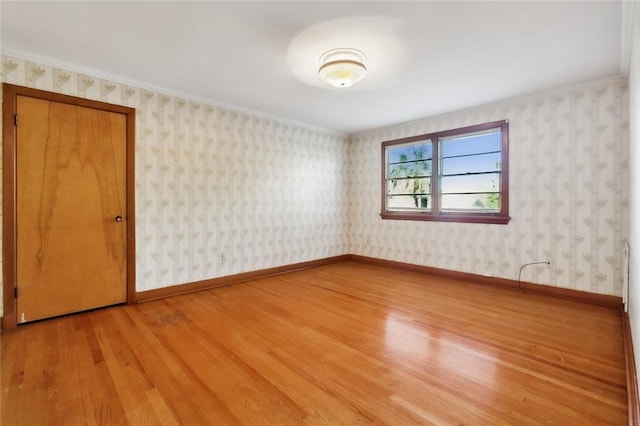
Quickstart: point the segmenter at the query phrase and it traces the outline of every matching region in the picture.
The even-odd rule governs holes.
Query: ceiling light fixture
[[[350,48],[331,49],[320,56],[320,62],[319,75],[321,80],[325,83],[333,87],[342,88],[353,86],[365,78],[367,71],[365,64],[367,57],[362,51]]]

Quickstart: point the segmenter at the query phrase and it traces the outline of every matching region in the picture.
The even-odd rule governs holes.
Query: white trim
[[[630,246],[629,242],[625,241],[623,245],[622,274],[623,281],[622,290],[623,307],[624,311],[628,313],[629,303],[629,278]]]
[[[621,15],[621,48],[620,71],[622,76],[628,77],[630,70],[630,64],[632,41],[633,31],[634,13],[637,6],[636,1],[626,0],[622,2]]]
[[[42,65],[49,66],[109,81],[184,99],[257,117],[289,124],[342,137],[348,137],[347,133],[342,132],[307,123],[306,123],[275,115],[218,101],[208,98],[168,88],[110,73],[42,56],[32,54],[21,51],[0,47],[0,55],[38,63]]]
[[[501,105],[510,104],[516,102],[523,102],[535,99],[547,97],[555,94],[568,92],[579,89],[584,89],[594,86],[616,82],[625,82],[628,80],[620,76],[612,76],[604,78],[555,88],[511,98],[508,98],[485,104],[481,104],[457,110],[448,111],[443,113],[381,127],[356,132],[349,134],[349,139],[364,137],[381,132],[390,131],[397,129],[401,129],[414,124],[419,124],[429,120],[439,119],[461,114],[469,113],[479,109],[500,107]]]

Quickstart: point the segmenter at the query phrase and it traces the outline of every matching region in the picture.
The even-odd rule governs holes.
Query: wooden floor
[[[613,309],[514,291],[451,281],[356,263],[346,262],[133,306],[116,307],[26,325],[2,334],[1,425],[159,424],[210,425],[241,424],[253,425],[306,424],[352,425],[357,423],[498,425],[555,424],[559,425],[626,424],[627,412],[624,361],[620,313]]]

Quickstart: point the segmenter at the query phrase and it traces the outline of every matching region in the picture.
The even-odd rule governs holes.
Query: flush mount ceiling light
[[[353,86],[365,78],[367,71],[365,64],[367,57],[362,51],[350,48],[331,49],[320,56],[320,62],[319,75],[321,80],[325,83],[333,87],[342,88]]]

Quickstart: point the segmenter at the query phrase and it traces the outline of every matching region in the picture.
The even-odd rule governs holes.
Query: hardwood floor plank
[[[497,345],[504,351],[504,356],[512,358],[510,355],[519,356],[526,355],[538,362],[540,369],[551,368],[550,365],[556,365],[566,370],[568,361],[564,359],[557,349],[549,347],[544,347],[540,346],[536,348],[532,347],[521,350],[512,350],[511,348],[518,344],[518,340],[513,339],[510,341],[498,343],[496,339],[491,341],[491,345],[486,348],[491,348]],[[333,333],[344,334],[343,339],[347,339],[352,336],[357,335],[361,336],[367,329],[366,325],[362,326],[358,323],[357,318],[351,317],[349,328],[335,329]],[[417,329],[414,322],[409,320],[403,322],[400,316],[392,317],[394,326],[406,329],[402,331],[410,332]],[[422,330],[428,333],[436,333],[441,331],[442,327],[438,328],[424,323],[420,323]],[[314,318],[313,312],[314,304],[309,301],[309,304],[299,308],[307,312],[306,318]],[[418,331],[412,340],[407,339],[402,344],[403,347],[411,347],[412,343],[419,340],[421,332]],[[463,336],[465,332],[469,334],[470,327],[466,327],[458,330],[455,334],[447,333],[451,338],[458,336]],[[617,394],[624,394],[625,390],[618,385],[610,389]],[[550,355],[544,357],[540,357],[531,349],[542,350]],[[579,354],[565,354],[566,357],[574,356],[577,360],[582,360]],[[493,335],[491,330],[483,330],[483,335]],[[446,327],[450,330],[453,328],[451,321],[447,321]],[[300,296],[296,295],[298,301],[298,305],[302,305],[306,301],[300,300]],[[615,372],[624,375],[624,371],[620,370],[619,365]],[[339,306],[339,302],[332,302],[330,306]],[[375,350],[375,348],[362,348],[368,351]],[[322,324],[314,324],[316,328],[322,327]],[[476,344],[480,345],[484,344],[483,342],[475,341]],[[585,372],[581,371],[580,377],[584,377]],[[379,341],[382,336],[378,336],[375,341]],[[277,295],[278,298],[285,297],[282,295]],[[599,381],[595,377],[592,382]],[[345,309],[346,315],[351,315]],[[504,335],[498,337],[504,340]],[[562,358],[562,362],[555,361]],[[323,303],[322,307],[329,304]],[[606,386],[606,381],[602,384]]]
[[[473,363],[478,364],[477,360],[481,358],[485,355],[481,352],[475,350],[470,352],[468,359],[459,359],[455,360],[454,364],[459,364],[464,366]],[[404,348],[411,348],[410,352],[415,352],[416,348],[412,343],[420,340],[421,337],[429,337],[427,336],[420,336],[421,333],[413,333],[413,336],[409,336],[405,341],[395,342]],[[393,323],[395,327],[402,328],[403,334],[411,334],[412,328],[408,320],[406,324],[394,319]],[[313,318],[315,317],[312,312],[313,306],[305,306],[300,309],[306,310],[307,314],[304,318]],[[579,394],[584,393],[581,387],[577,386],[573,386],[568,390],[579,395]],[[353,328],[353,322],[351,328],[346,334],[348,336],[358,335],[358,330]],[[537,377],[548,382],[555,383],[553,378],[542,375],[538,375]],[[375,352],[375,348],[373,349],[358,347],[358,349],[365,353]],[[463,345],[456,348],[457,350],[453,353],[460,353],[460,351],[467,351],[467,346]],[[503,364],[510,367],[515,368],[513,364],[505,361]],[[491,360],[489,364],[494,364],[497,362],[491,357],[487,357]],[[341,332],[338,330],[332,330],[331,333],[334,334]],[[322,327],[318,324],[310,326],[313,328]],[[325,306],[328,304],[324,302],[318,305],[321,306]],[[452,380],[452,376],[448,376],[448,381]],[[440,386],[446,388],[446,384],[440,384]],[[379,336],[377,336],[375,341],[380,341]],[[541,364],[539,367],[544,368],[545,364]],[[449,357],[441,357],[441,359],[446,359]],[[391,362],[391,360],[387,359],[387,363]],[[562,384],[566,386],[571,386],[568,384]],[[282,294],[276,297],[281,298]],[[451,368],[456,367],[453,364]],[[362,342],[361,338],[358,343]],[[427,380],[426,376],[423,380]],[[464,384],[460,384],[460,386],[464,386]],[[327,316],[321,316],[324,318]],[[619,395],[615,395],[616,398]],[[530,374],[533,373],[531,370]]]
[[[309,413],[309,418],[304,420],[307,424],[319,422],[325,424],[353,424],[358,422],[362,419],[337,401],[329,399],[325,393],[310,384],[292,370],[289,365],[284,364],[277,360],[270,351],[272,344],[266,339],[254,331],[253,327],[244,327],[233,317],[238,315],[234,312],[232,316],[227,316],[220,310],[211,308],[216,306],[215,300],[211,300],[208,294],[192,305],[190,312],[207,315],[207,321],[202,324],[208,328],[204,332],[209,336],[215,335],[217,340],[233,353],[243,356],[245,362],[272,384],[276,386],[292,400]],[[226,324],[227,327],[220,329],[215,324]]]
[[[616,309],[358,263],[344,262],[137,305],[116,307],[24,325],[1,334],[1,423],[9,425],[80,424],[148,425],[307,424],[468,424],[473,425],[594,424],[626,424],[627,402],[621,315]]]
[[[0,381],[2,385],[1,393],[2,399],[1,404],[2,414],[3,418],[10,418],[18,421],[22,419],[24,410],[24,405],[27,399],[22,397],[24,386],[25,344],[26,334],[15,335],[12,339],[3,338],[3,333],[0,333],[1,346],[2,350],[0,354],[1,358]]]
[[[148,425],[161,423],[145,394],[154,387],[141,364],[133,353],[130,346],[121,344],[120,334],[127,331],[114,327],[110,322],[101,321],[96,327],[96,335],[107,367],[112,381],[117,390],[118,399],[124,410],[130,424]]]
[[[151,321],[136,307],[127,307],[127,318],[118,318],[124,328],[124,321],[131,322],[138,335],[127,335],[127,342],[134,350],[139,358],[144,361],[144,367],[154,379],[154,384],[168,405],[179,424],[233,424],[237,423],[234,417],[226,408],[219,399],[200,378],[197,373],[192,371],[193,366],[185,362],[183,358],[175,355],[184,350],[184,342],[178,344],[176,354],[171,346],[161,341],[159,332],[153,333],[161,327],[171,327],[176,323],[183,320],[184,316],[181,310],[173,311],[169,306],[169,301],[162,300],[155,303],[156,307]]]

